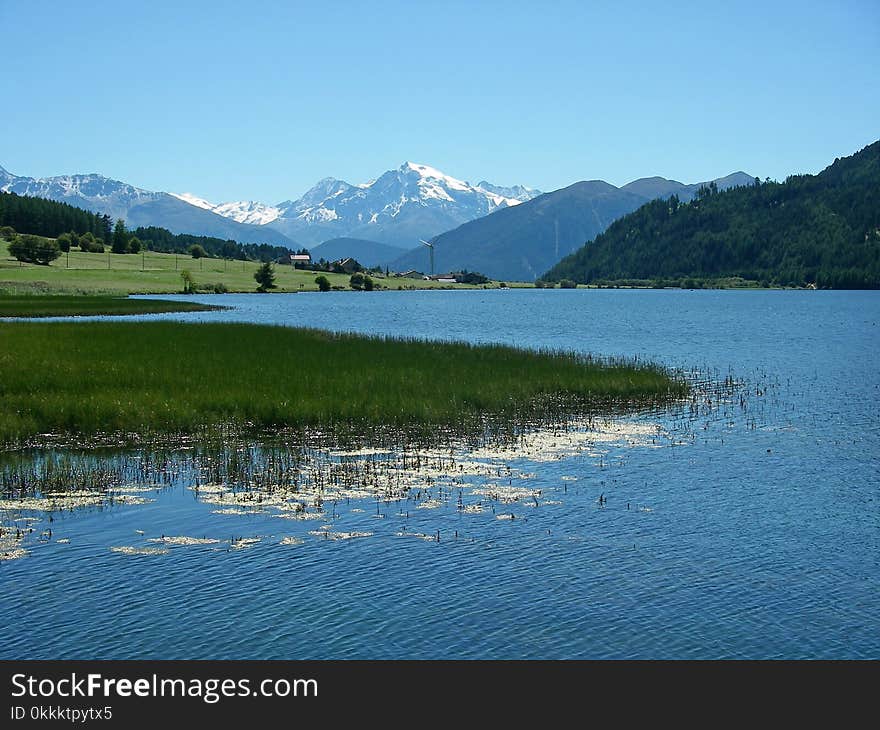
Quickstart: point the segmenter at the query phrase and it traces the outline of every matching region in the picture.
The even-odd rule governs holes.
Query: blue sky
[[[213,201],[252,199],[273,203],[298,196],[325,175],[361,183],[407,160],[426,163],[462,179],[556,189],[582,179],[601,179],[619,185],[641,176],[660,175],[691,183],[739,170],[779,180],[794,172],[816,172],[880,137],[880,4],[875,0],[828,2],[518,2],[233,2],[55,2],[0,0],[0,28],[4,28],[0,86],[0,164],[15,174],[37,176],[94,171],[150,189],[194,193]]]

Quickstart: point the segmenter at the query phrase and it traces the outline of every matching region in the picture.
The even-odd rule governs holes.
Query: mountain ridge
[[[817,175],[791,175],[782,183],[767,181],[721,190],[719,185],[704,190],[687,205],[673,199],[651,201],[612,224],[608,229],[549,269],[544,276],[553,281],[568,278],[580,283],[667,281],[693,287],[706,280],[737,277],[766,285],[829,288],[880,288],[880,140],[847,157],[837,159]]]
[[[238,241],[242,243],[261,243],[298,248],[299,243],[275,229],[241,223],[185,201],[169,193],[149,191],[96,173],[64,175],[42,178],[18,176],[3,170],[0,174],[0,190],[67,203],[117,219],[124,219],[130,228],[155,226],[163,227],[175,233],[210,236]]]
[[[559,190],[543,194],[512,208],[502,209],[482,218],[469,222],[433,238],[436,273],[466,269],[480,272],[494,279],[532,281],[560,260],[603,231],[617,219],[635,210],[651,199],[627,188],[641,181],[653,181],[653,197],[667,197],[676,194],[689,199],[707,182],[688,185],[663,178],[643,178],[620,188],[601,180],[580,181]],[[424,251],[414,249],[392,262],[395,269],[426,268]],[[734,173],[716,180],[729,185],[754,178]]]
[[[180,233],[284,246],[296,250],[342,239],[352,253],[400,269],[425,268],[420,239],[434,240],[437,269],[475,270],[498,279],[532,280],[616,220],[652,198],[674,196],[690,201],[703,183],[686,184],[657,176],[637,179],[619,188],[602,180],[584,180],[548,194],[522,185],[498,186],[483,179],[475,186],[428,165],[408,161],[366,183],[354,184],[332,177],[322,178],[299,198],[270,205],[257,201],[233,201],[216,204],[191,193],[152,192],[96,173],[39,178],[15,176],[0,167],[0,189],[73,204],[126,221],[130,228],[158,226]],[[754,181],[749,175],[739,172],[714,180],[719,188]],[[377,244],[410,251],[390,261],[391,249],[377,249]],[[334,244],[333,253],[338,253],[342,244]]]
[[[311,249],[312,261],[318,261],[322,259],[329,261],[334,261],[349,257],[353,258],[366,267],[385,266],[400,256],[404,250],[400,248],[374,241],[345,237],[328,240]]]
[[[540,193],[524,186],[505,188],[485,183],[486,187],[474,186],[428,165],[407,161],[395,169],[386,171],[372,181],[355,185],[335,178],[324,178],[298,199],[285,201],[276,205],[281,212],[269,225],[311,246],[329,239],[344,237],[364,239],[404,248],[410,247],[420,239],[436,235],[469,220],[481,217],[497,209],[514,206]],[[496,191],[510,191],[515,197],[508,197]]]

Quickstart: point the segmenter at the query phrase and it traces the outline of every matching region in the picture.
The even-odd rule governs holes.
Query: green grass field
[[[38,293],[97,294],[128,294],[179,293],[184,289],[180,271],[187,270],[192,274],[198,291],[212,291],[215,284],[222,284],[229,292],[255,292],[257,285],[253,276],[260,263],[205,258],[196,260],[187,255],[147,252],[140,254],[84,253],[75,248],[47,266],[20,263],[8,254],[8,242],[0,240],[0,291],[12,294]],[[298,270],[279,264],[275,267],[277,292],[317,291],[315,279],[319,272]],[[389,277],[375,279],[377,285],[391,290],[415,288],[476,288],[468,285],[451,285],[417,279]],[[333,287],[349,288],[349,274],[325,274]]]
[[[515,427],[527,422],[555,422],[568,416],[662,403],[687,393],[687,386],[658,367],[622,362],[603,362],[563,353],[541,353],[505,347],[390,339],[258,325],[157,322],[0,322],[0,442],[10,445],[44,438],[46,434],[73,435],[78,445],[99,434],[121,433],[142,438],[179,433],[202,434],[224,426],[243,430],[280,428],[377,431],[384,426],[397,433],[474,433],[482,429]]]
[[[105,295],[52,295],[42,296],[29,294],[17,296],[0,295],[0,317],[19,318],[66,316],[127,315],[196,311],[210,311],[219,307],[190,302],[138,299],[130,299]]]

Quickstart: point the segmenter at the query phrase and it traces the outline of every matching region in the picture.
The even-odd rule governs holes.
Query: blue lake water
[[[148,504],[79,509],[54,515],[52,540],[26,542],[28,556],[0,563],[0,658],[282,658],[880,658],[880,292],[777,291],[476,290],[190,297],[234,307],[230,311],[149,317],[197,321],[244,321],[409,336],[497,342],[638,357],[744,380],[749,408],[720,408],[693,423],[685,443],[637,444],[610,441],[587,453],[546,461],[514,463],[548,499],[538,506],[508,505],[514,520],[501,520],[496,513],[463,514],[452,501],[434,509],[412,509],[405,521],[394,507],[380,520],[373,501],[340,503],[333,530],[370,531],[371,537],[334,541],[308,534],[318,525],[275,519],[269,514],[223,515],[182,486],[150,492]],[[188,535],[228,541],[238,536],[261,538],[246,550],[217,549],[217,545],[172,546],[165,555],[124,555],[109,549],[163,535]],[[674,429],[678,415],[653,413],[634,422]],[[404,522],[408,531],[444,536],[439,542],[398,536]],[[279,545],[283,537],[299,537],[302,544]]]

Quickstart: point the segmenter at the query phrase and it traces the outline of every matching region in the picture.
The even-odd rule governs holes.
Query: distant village
[[[461,271],[436,274],[428,274],[414,269],[401,272],[390,271],[388,267],[365,267],[353,257],[348,257],[333,261],[327,261],[323,259],[313,263],[310,252],[303,250],[279,257],[274,261],[278,265],[290,265],[298,269],[341,274],[349,274],[362,273],[385,278],[398,278],[419,279],[451,284],[457,283],[476,284],[489,283],[489,278],[476,272]]]

